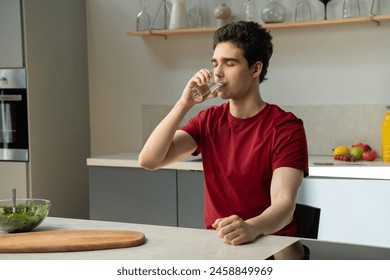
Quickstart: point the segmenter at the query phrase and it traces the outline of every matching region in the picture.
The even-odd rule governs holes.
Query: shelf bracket
[[[375,17],[377,15],[371,14],[370,13],[369,20],[376,23],[378,27],[379,27],[381,23],[379,22],[381,21],[376,20]]]
[[[168,39],[167,35],[163,34],[155,34],[151,31],[153,31],[153,27],[155,24],[157,18],[163,6],[164,6],[164,28],[167,29],[166,20],[167,20],[166,9],[167,5],[166,1],[168,0],[162,0],[154,17],[151,25],[149,30],[149,35],[156,36],[164,37],[166,41]]]
[[[153,36],[157,36],[164,37],[165,40],[169,39],[167,38],[169,37],[165,34],[159,34],[153,33],[153,29],[149,29],[149,31],[148,29],[149,35]]]

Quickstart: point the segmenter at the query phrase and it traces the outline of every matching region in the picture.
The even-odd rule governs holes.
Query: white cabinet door
[[[390,180],[341,179],[335,178],[322,178],[311,177],[306,178],[298,196],[298,202],[321,208],[321,213],[318,239],[370,245],[390,247]]]
[[[23,59],[22,36],[21,11],[20,0],[0,0],[0,68],[19,68],[23,67]]]

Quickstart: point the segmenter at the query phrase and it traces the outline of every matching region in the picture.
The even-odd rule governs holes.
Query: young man
[[[208,229],[215,229],[219,237],[231,244],[236,245],[251,242],[261,235],[274,234],[295,236],[296,232],[296,223],[293,215],[297,193],[304,177],[308,175],[308,159],[306,137],[302,121],[291,113],[285,112],[277,106],[269,104],[262,100],[259,85],[265,78],[269,61],[273,51],[272,36],[258,24],[253,22],[239,22],[227,25],[217,30],[214,36],[213,73],[216,79],[224,79],[225,85],[218,90],[218,95],[227,102],[219,106],[213,106],[201,112],[180,129],[179,126],[185,115],[196,103],[191,95],[191,89],[196,86],[206,84],[212,75],[210,71],[205,69],[200,70],[189,80],[179,100],[170,112],[155,129],[139,154],[139,164],[146,169],[154,170],[173,162],[183,159],[192,154],[201,154],[202,158],[205,182],[205,224]]]

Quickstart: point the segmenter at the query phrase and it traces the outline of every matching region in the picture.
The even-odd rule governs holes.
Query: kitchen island
[[[214,231],[174,227],[98,221],[89,220],[48,217],[44,221],[35,231],[66,230],[125,230],[141,232],[145,234],[146,240],[144,244],[138,246],[126,248],[87,251],[69,252],[35,253],[0,253],[0,259],[24,260],[27,259],[53,259],[68,260],[77,259],[96,260],[101,259],[124,260],[128,259],[143,260],[172,260],[193,259],[197,260],[208,259],[220,260],[225,259],[266,259],[281,250],[296,242],[298,238],[292,237],[270,236],[266,236],[259,238],[253,243],[241,246],[232,246],[219,239]],[[0,231],[0,239],[2,234],[8,234]]]
[[[127,153],[86,159],[90,170],[90,219],[152,224],[196,228],[203,228],[203,173],[201,157],[191,157],[156,171],[148,171],[141,168],[138,163],[138,153]],[[297,202],[321,208],[321,214],[318,238],[322,240],[390,247],[390,182],[390,164],[379,160],[371,162],[360,161],[354,162],[346,162],[336,161],[330,156],[309,156],[309,176],[305,179],[298,195]],[[102,211],[104,205],[115,205],[111,211]]]
[[[260,237],[251,243],[238,246],[229,245],[215,235],[215,231],[173,227],[126,223],[108,222],[89,220],[47,217],[41,225],[33,231],[38,232],[64,230],[123,230],[143,232],[147,240],[143,244],[133,247],[113,249],[67,252],[33,253],[0,253],[0,260],[255,260],[272,259],[291,259],[291,255],[285,253],[300,242],[309,248],[311,259],[334,260],[390,260],[390,248],[385,248],[353,244],[321,241],[310,239],[269,235]],[[0,238],[8,233],[0,232]]]

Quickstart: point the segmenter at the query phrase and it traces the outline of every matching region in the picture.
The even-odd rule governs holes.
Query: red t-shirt
[[[308,155],[306,137],[302,120],[290,113],[284,111],[276,105],[267,104],[263,110],[253,117],[246,119],[237,119],[230,114],[228,102],[220,106],[213,106],[201,112],[181,128],[192,136],[198,146],[195,154],[201,153],[203,165],[205,185],[205,225],[209,230],[216,219],[236,214],[245,220],[259,215],[270,206],[270,187],[273,171],[280,167],[290,167],[303,170],[306,177],[308,173]],[[295,218],[290,224],[275,234],[295,236],[296,232],[296,223]]]

